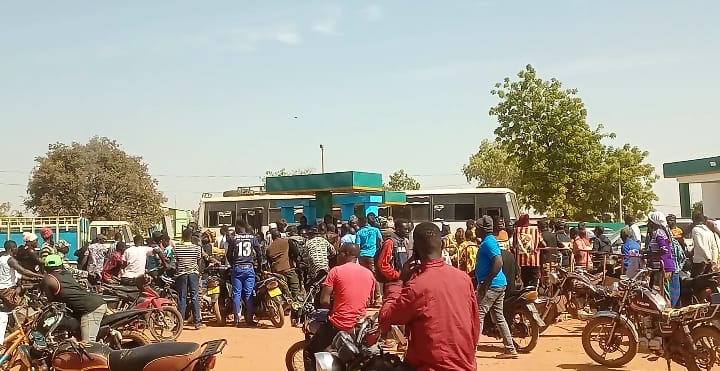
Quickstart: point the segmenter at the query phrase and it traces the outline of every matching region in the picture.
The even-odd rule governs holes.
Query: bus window
[[[268,210],[269,214],[269,222],[272,223],[276,223],[282,218],[281,209],[279,208],[271,208]]]
[[[208,221],[209,223],[208,227],[217,227],[221,225],[230,225],[234,224],[235,216],[235,211],[209,211],[209,217]]]
[[[430,220],[430,209],[429,204],[410,204],[411,209],[411,213],[412,219],[410,220],[417,221],[426,221]]]
[[[411,206],[409,205],[399,205],[395,206],[392,206],[392,216],[396,219],[412,220],[411,210]]]
[[[485,208],[483,209],[479,209],[479,210],[482,214],[480,215],[487,215],[493,217],[493,218],[502,216],[502,212],[501,208]]]
[[[462,221],[471,219],[475,219],[474,208],[474,204],[454,204],[454,221]]]

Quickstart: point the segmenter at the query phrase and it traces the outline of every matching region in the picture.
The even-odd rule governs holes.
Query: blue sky
[[[484,138],[491,138],[496,123],[487,111],[497,100],[488,93],[496,81],[515,74],[530,62],[543,78],[557,77],[568,87],[577,88],[588,108],[590,125],[601,123],[618,134],[615,144],[629,142],[651,151],[650,162],[659,167],[663,162],[717,155],[715,125],[720,110],[716,91],[720,78],[715,72],[720,54],[720,3],[713,1],[565,1],[356,1],[188,2],[182,1],[54,2],[0,1],[0,129],[4,144],[0,149],[0,198],[19,208],[34,157],[45,153],[49,142],[85,141],[95,134],[117,139],[129,153],[143,156],[173,206],[196,207],[201,192],[229,190],[240,185],[258,184],[266,169],[320,167],[319,143],[326,145],[326,171],[361,170],[388,173],[403,167],[426,187],[467,186],[460,169]],[[656,185],[661,210],[678,211],[677,184],[672,180],[662,180]]]

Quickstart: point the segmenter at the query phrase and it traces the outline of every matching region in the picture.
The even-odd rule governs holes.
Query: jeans
[[[503,312],[503,304],[505,293],[505,286],[501,287],[489,288],[484,293],[479,290],[478,289],[477,298],[479,305],[479,316],[481,331],[484,324],[485,316],[489,313],[493,322],[495,323],[504,343],[506,353],[516,353],[511,334]]]
[[[188,290],[190,291],[193,317],[196,326],[201,324],[201,318],[198,292],[199,290],[199,274],[194,272],[192,273],[187,273],[179,275],[176,279],[176,288],[178,296],[178,309],[185,320],[185,316],[187,308],[187,302]]]
[[[81,337],[83,342],[92,341],[97,341],[96,338],[100,328],[102,320],[107,310],[107,304],[102,304],[97,308],[93,311],[85,314],[81,316]]]
[[[323,351],[332,344],[332,341],[336,335],[340,330],[336,329],[330,322],[326,322],[319,328],[315,334],[307,343],[303,351],[304,367],[305,371],[316,371],[314,354]]]
[[[252,300],[252,296],[256,280],[254,268],[251,266],[234,266],[231,274],[233,291],[232,295],[234,307],[235,323],[239,323],[242,299],[245,299],[246,306],[245,321],[249,324],[253,323],[254,304]]]
[[[295,301],[299,297],[300,293],[300,284],[299,279],[297,273],[294,268],[289,270],[282,273],[285,278],[288,285],[290,292],[291,296]]]

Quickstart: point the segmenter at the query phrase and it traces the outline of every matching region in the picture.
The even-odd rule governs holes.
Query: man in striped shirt
[[[192,243],[193,231],[188,228],[183,231],[182,235],[183,243],[176,246],[174,252],[176,263],[177,274],[176,283],[176,288],[178,295],[178,308],[183,317],[186,312],[188,289],[190,291],[195,329],[205,328],[201,321],[198,291],[199,291],[199,262],[202,257],[202,250],[200,246]]]

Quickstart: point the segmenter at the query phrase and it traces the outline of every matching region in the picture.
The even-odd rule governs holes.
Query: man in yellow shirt
[[[477,241],[474,236],[474,232],[468,229],[465,233],[465,241],[460,244],[458,248],[458,261],[459,269],[465,272],[471,274],[474,278],[474,273],[476,262],[478,250],[478,246]]]

